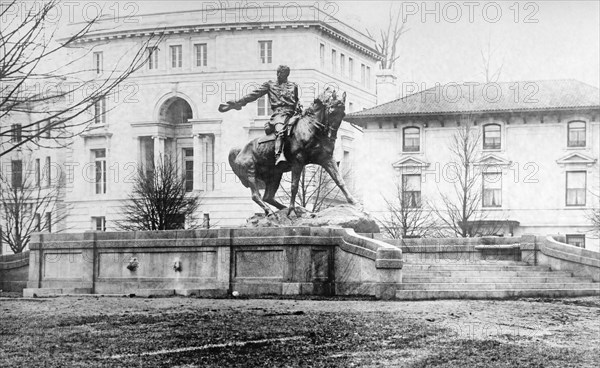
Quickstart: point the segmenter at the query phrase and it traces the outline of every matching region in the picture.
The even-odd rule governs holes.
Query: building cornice
[[[126,23],[115,28],[113,19],[100,20],[95,28],[79,40],[80,43],[89,43],[123,39],[140,38],[155,36],[189,35],[212,32],[237,31],[253,31],[283,29],[308,29],[313,28],[331,37],[349,45],[355,49],[376,60],[381,59],[381,55],[375,48],[375,41],[370,37],[323,12],[313,7],[301,6],[302,14],[298,20],[289,20],[282,16],[271,16],[268,20],[250,21],[240,18],[233,22],[224,22],[218,17],[207,17],[200,11],[196,11],[181,13],[167,13],[144,15],[139,23]],[[73,30],[67,33],[73,33],[79,28],[83,27],[86,23],[75,23],[69,26]],[[285,9],[282,7],[274,7],[274,9]],[[228,9],[218,9],[226,11]],[[197,14],[196,18],[192,17]]]
[[[600,106],[583,106],[581,107],[568,107],[519,109],[501,110],[488,110],[444,112],[435,112],[403,113],[368,115],[364,114],[362,115],[346,116],[345,120],[355,123],[360,123],[364,120],[383,119],[392,120],[390,119],[407,118],[426,118],[433,119],[445,117],[467,116],[478,115],[512,115],[528,113],[531,114],[543,114],[563,112],[588,112],[596,110],[595,112],[600,112]]]

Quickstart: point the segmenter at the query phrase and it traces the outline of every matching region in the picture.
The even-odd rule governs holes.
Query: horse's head
[[[314,114],[317,125],[321,131],[329,137],[335,139],[337,131],[345,115],[345,107],[346,93],[344,92],[341,99],[338,99],[338,95],[336,91],[328,87],[323,93],[316,98],[310,108],[310,111]]]
[[[345,116],[345,108],[346,94],[344,91],[340,99],[338,99],[337,91],[333,90],[329,98],[325,103],[326,109],[327,122],[331,128],[336,131],[339,127],[342,121]]]

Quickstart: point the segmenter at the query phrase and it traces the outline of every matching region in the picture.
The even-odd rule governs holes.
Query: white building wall
[[[300,28],[294,29],[211,31],[188,35],[169,35],[159,46],[159,67],[155,70],[142,69],[126,81],[119,96],[113,101],[109,100],[106,126],[86,132],[73,146],[69,154],[72,165],[80,168],[69,188],[66,200],[73,206],[67,222],[71,231],[82,231],[91,229],[91,216],[106,216],[108,230],[115,229],[115,223],[120,217],[120,208],[130,189],[134,169],[141,157],[139,136],[173,136],[173,128],[158,123],[160,106],[169,98],[175,96],[183,98],[190,104],[194,115],[190,125],[177,130],[178,154],[183,146],[194,146],[194,132],[208,131],[214,139],[214,189],[201,192],[203,196],[202,212],[209,213],[214,226],[234,226],[244,223],[246,218],[261,210],[250,199],[250,191],[241,185],[229,166],[227,158],[229,150],[263,134],[263,125],[267,118],[258,116],[256,103],[248,104],[244,109],[221,114],[216,110],[220,103],[239,98],[263,82],[276,79],[276,67],[282,63],[292,68],[289,79],[299,85],[301,92],[301,102],[306,108],[327,85],[348,93],[347,104],[352,101],[354,106],[371,107],[375,104],[374,76],[371,77],[371,89],[360,84],[360,63],[369,65],[373,74],[376,60],[313,28]],[[320,69],[319,43],[326,43],[326,58],[330,55],[330,48],[334,46],[346,55],[346,69],[349,55],[354,55],[355,71],[354,79],[346,75],[331,75],[330,69]],[[126,50],[140,49],[142,40],[116,39],[88,44],[95,51],[102,51],[106,70],[111,68]],[[93,175],[82,168],[90,168],[91,149],[103,148],[107,149],[108,183],[107,194],[94,194]],[[336,155],[343,156],[343,150],[356,147],[350,143],[358,130],[344,123],[336,144],[341,147],[344,140],[346,148],[336,148]],[[195,43],[207,43],[209,65],[200,68],[193,65]],[[258,41],[273,40],[273,58],[270,64],[260,64]],[[182,45],[183,62],[181,68],[171,68],[169,48],[173,45]],[[91,52],[87,61],[92,64]],[[329,58],[325,65],[332,65]]]
[[[586,248],[599,250],[598,234],[593,229],[588,217],[589,211],[600,206],[598,196],[600,185],[600,124],[597,113],[578,113],[544,114],[542,123],[540,114],[531,113],[512,116],[507,122],[505,118],[494,118],[478,116],[476,129],[480,129],[487,123],[493,122],[501,124],[502,144],[500,150],[483,150],[480,142],[480,158],[491,155],[507,161],[502,167],[502,204],[501,208],[485,209],[488,219],[507,219],[519,221],[521,225],[514,231],[516,236],[527,233],[544,234],[586,234]],[[386,212],[384,197],[392,198],[400,171],[392,165],[409,156],[427,163],[427,168],[411,170],[422,175],[422,200],[441,208],[441,193],[452,194],[453,186],[448,165],[452,157],[449,146],[457,125],[457,118],[444,118],[442,127],[439,117],[415,119],[373,119],[367,123],[360,153],[365,159],[358,163],[358,190],[367,210],[381,218]],[[566,171],[587,171],[587,188],[586,205],[582,207],[566,206]],[[567,147],[567,123],[573,120],[582,120],[586,122],[586,147],[578,148]],[[414,153],[402,152],[402,129],[408,126],[418,126],[421,130],[421,151]],[[591,159],[586,163],[563,163],[557,162],[575,153]]]

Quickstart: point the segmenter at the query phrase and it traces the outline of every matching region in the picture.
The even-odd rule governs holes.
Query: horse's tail
[[[232,148],[229,153],[228,160],[230,165],[232,169],[236,175],[241,181],[242,183],[245,187],[249,187],[249,183],[247,182],[246,177],[242,171],[242,169],[235,161],[236,158],[241,151],[241,149],[239,148]]]

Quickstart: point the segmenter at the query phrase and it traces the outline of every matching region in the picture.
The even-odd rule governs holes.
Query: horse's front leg
[[[321,164],[321,165],[330,176],[343,193],[348,203],[354,205],[359,203],[350,193],[347,188],[343,178],[335,161],[331,158],[325,162]]]
[[[294,163],[291,169],[292,178],[291,179],[291,187],[290,204],[288,208],[288,217],[293,211],[296,216],[298,216],[298,214],[295,207],[295,203],[296,197],[299,187],[299,183],[301,175],[303,169],[303,165],[296,163]]]
[[[257,183],[255,167],[253,165],[248,168],[247,173],[247,181],[252,194],[251,195],[252,200],[262,208],[267,216],[273,215],[275,213],[271,209],[261,198]]]

